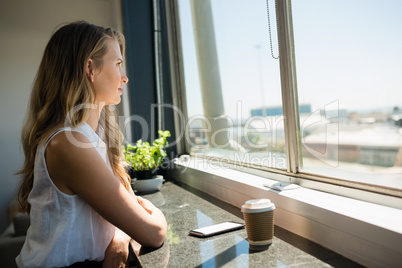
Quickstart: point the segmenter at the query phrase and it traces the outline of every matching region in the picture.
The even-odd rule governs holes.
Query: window
[[[301,171],[394,188],[402,190],[402,130],[401,126],[402,110],[402,75],[402,54],[400,50],[402,39],[397,33],[402,25],[401,11],[402,5],[401,1],[360,1],[334,0],[321,3],[311,0],[305,1],[292,1],[293,25],[294,29],[296,64],[299,102],[311,104],[312,112],[300,113],[303,163]]]
[[[234,163],[245,164],[262,169],[309,178],[345,185],[342,181],[353,183],[354,187],[379,191],[392,189],[391,195],[401,196],[402,184],[402,80],[402,54],[399,49],[402,45],[402,38],[397,34],[402,24],[402,18],[398,15],[402,5],[399,1],[294,1],[252,0],[222,0],[200,1],[178,0],[182,54],[188,118],[188,132],[187,139],[193,154],[220,158]],[[289,64],[286,68],[281,60]]]
[[[184,67],[187,102],[189,134],[189,142],[193,153],[200,153],[210,156],[218,156],[238,162],[245,162],[257,165],[285,169],[286,165],[284,125],[284,119],[282,110],[279,65],[279,61],[270,55],[270,37],[261,33],[268,33],[267,7],[264,1],[211,1],[209,6],[207,1],[190,1],[184,0],[179,2]],[[214,124],[218,124],[222,132],[212,137]],[[271,27],[276,41],[275,16]],[[273,46],[275,58],[279,54],[277,43]],[[219,139],[218,135],[229,137],[225,140]],[[271,14],[275,15],[274,5]],[[210,18],[204,18],[209,14]]]

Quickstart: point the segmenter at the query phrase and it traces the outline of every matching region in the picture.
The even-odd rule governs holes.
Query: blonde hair
[[[125,45],[125,37],[117,31],[110,28],[105,28],[81,21],[64,25],[54,33],[46,47],[33,87],[30,100],[30,104],[23,128],[21,138],[25,156],[25,161],[22,168],[18,173],[22,175],[22,180],[19,189],[18,196],[21,211],[30,212],[30,205],[27,200],[33,186],[34,176],[34,164],[36,151],[40,143],[44,143],[49,136],[56,130],[66,124],[73,127],[80,125],[88,117],[89,109],[84,108],[73,111],[81,105],[94,103],[95,93],[91,86],[86,73],[86,65],[89,59],[92,59],[95,68],[101,68],[103,64],[102,60],[107,51],[107,40],[113,39],[119,43],[122,55],[124,55]],[[108,157],[114,174],[126,188],[130,187],[129,178],[125,170],[122,158],[121,145],[122,135],[116,122],[113,107],[105,106],[102,111],[99,125],[105,130],[103,139],[107,146]]]

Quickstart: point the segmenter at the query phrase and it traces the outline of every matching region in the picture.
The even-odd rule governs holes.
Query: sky
[[[402,0],[293,0],[292,4],[296,62],[297,82],[299,103],[312,105],[313,110],[320,109],[335,101],[339,102],[339,109],[374,111],[387,107],[399,106],[402,110],[402,36],[400,32],[402,28]],[[225,112],[234,118],[240,113],[243,118],[250,117],[250,109],[266,106],[281,106],[279,61],[271,56],[270,39],[274,56],[278,56],[278,50],[274,0],[269,0],[271,32],[271,40],[269,34],[266,0],[211,0],[222,91],[224,98]],[[190,4],[190,0],[179,0],[186,87],[189,116],[203,114],[197,64],[197,57],[195,48]]]

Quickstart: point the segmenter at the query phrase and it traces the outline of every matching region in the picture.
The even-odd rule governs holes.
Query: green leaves
[[[168,145],[167,138],[171,136],[170,131],[163,131],[159,130],[158,133],[160,137],[154,140],[152,146],[147,142],[143,142],[141,139],[137,141],[135,145],[127,144],[126,148],[123,148],[123,152],[125,156],[126,161],[137,171],[142,171],[155,168],[161,165],[163,160],[167,155],[165,149]]]

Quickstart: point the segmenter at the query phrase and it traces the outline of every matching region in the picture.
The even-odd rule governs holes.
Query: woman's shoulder
[[[92,144],[85,135],[79,132],[70,130],[63,130],[54,135],[48,143],[44,153],[47,171],[54,185],[63,193],[71,195],[76,194],[71,188],[68,183],[69,178],[64,176],[67,174],[74,173],[74,170],[84,161],[83,157],[88,154],[83,149],[84,145]]]
[[[45,147],[61,148],[68,147],[72,145],[80,147],[88,148],[91,144],[93,133],[94,132],[89,125],[84,122],[84,123],[74,127],[65,126],[56,128],[55,130],[51,131],[51,133],[46,139],[45,143]]]
[[[46,166],[50,177],[55,185],[63,192],[69,194],[77,194],[75,187],[77,187],[77,180],[82,182],[96,169],[105,164],[91,141],[83,133],[71,130],[66,130],[56,134],[50,141],[45,151]]]
[[[87,144],[91,144],[91,143],[88,138],[84,133],[78,131],[72,130],[63,130],[54,135],[48,143],[48,148],[67,148],[72,146],[83,147],[87,147]]]
[[[75,131],[71,130],[65,130],[56,134],[48,143],[46,147],[46,156],[50,158],[57,159],[65,158],[67,154],[68,155],[75,155],[79,156],[81,150],[88,148],[93,148],[93,144],[89,140],[87,136],[80,132]]]

